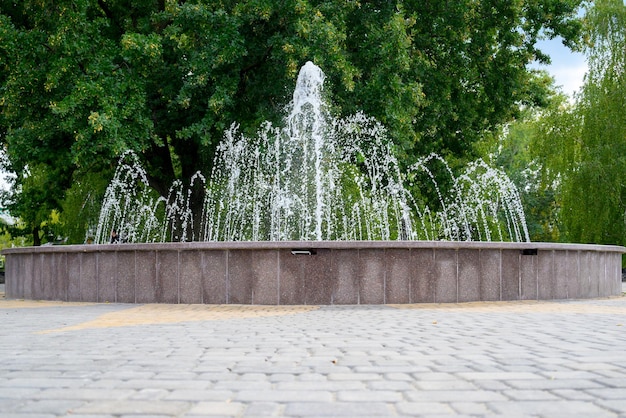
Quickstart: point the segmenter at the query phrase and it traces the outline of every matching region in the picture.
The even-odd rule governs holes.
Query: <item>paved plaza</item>
[[[92,304],[7,300],[0,293],[0,416],[4,418],[65,417],[281,417],[377,417],[394,416],[613,417],[626,416],[626,297],[580,301],[480,303],[434,305],[329,306],[158,305]]]

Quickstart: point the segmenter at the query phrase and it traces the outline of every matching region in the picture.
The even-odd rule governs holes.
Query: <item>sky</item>
[[[574,93],[579,91],[582,86],[585,75],[587,71],[587,64],[585,56],[581,53],[574,53],[564,46],[560,39],[555,39],[542,41],[538,44],[540,49],[552,58],[552,64],[548,66],[536,64],[531,65],[535,68],[546,70],[555,78],[555,84],[561,87],[563,92],[572,97]]]

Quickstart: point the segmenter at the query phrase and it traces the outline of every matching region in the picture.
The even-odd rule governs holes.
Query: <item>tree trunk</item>
[[[39,234],[40,230],[39,226],[34,226],[33,229],[32,234],[33,232],[33,245],[36,246],[41,246],[41,239]]]

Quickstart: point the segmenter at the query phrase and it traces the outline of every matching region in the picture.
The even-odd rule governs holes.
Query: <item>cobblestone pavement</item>
[[[626,416],[626,297],[581,301],[365,306],[304,306],[282,307],[252,306],[87,304],[4,300],[0,294],[0,416],[4,418],[65,417],[198,417],[202,416],[289,417],[481,416],[610,417]]]

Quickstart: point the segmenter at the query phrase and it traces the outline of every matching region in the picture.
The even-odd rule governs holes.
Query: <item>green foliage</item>
[[[574,107],[561,107],[548,114],[541,120],[539,142],[537,153],[543,165],[546,181],[557,182],[559,189],[560,218],[565,240],[613,244],[626,244],[626,222],[624,214],[626,210],[626,188],[623,180],[626,176],[626,7],[621,1],[613,0],[596,1],[587,14],[587,29],[590,42],[587,52],[590,69],[581,92]]]
[[[137,0],[131,3],[119,0],[23,0],[0,4],[0,142],[10,157],[6,168],[18,174],[12,198],[14,213],[36,226],[45,220],[52,209],[62,209],[66,225],[73,222],[87,194],[76,182],[92,184],[95,177],[110,175],[118,156],[127,149],[137,153],[148,171],[152,187],[163,195],[174,178],[187,182],[196,171],[210,172],[214,152],[225,128],[238,121],[243,133],[252,134],[263,120],[277,121],[290,97],[299,67],[311,59],[328,74],[327,90],[340,116],[362,110],[385,124],[405,165],[432,151],[464,160],[471,158],[472,145],[481,135],[517,115],[520,103],[543,104],[547,90],[525,66],[534,59],[549,60],[534,45],[541,36],[562,36],[567,46],[579,47],[581,23],[576,12],[583,0],[441,1],[272,0],[218,1]],[[46,193],[25,175],[27,168],[46,178],[46,185],[54,193]],[[77,231],[69,233],[75,242]]]
[[[62,214],[62,225],[60,225],[60,234],[67,238],[67,244],[80,244],[85,243],[86,239],[95,232],[96,226],[95,222],[99,216],[102,198],[107,187],[111,176],[101,173],[87,173],[83,175],[75,173],[73,182],[70,188],[66,191],[64,199],[61,204]]]
[[[545,121],[548,116],[562,108],[567,102],[567,97],[558,93],[550,98],[548,108],[541,110],[531,107],[525,109],[521,112],[520,117],[492,135],[487,136],[475,145],[476,152],[483,156],[491,165],[499,168],[505,172],[517,187],[523,206],[529,234],[531,241],[554,242],[560,240],[559,205],[557,194],[559,190],[558,183],[555,178],[549,178],[547,171],[541,171],[546,165],[541,165],[537,157],[542,151],[554,144],[537,140],[541,135],[537,120]]]

